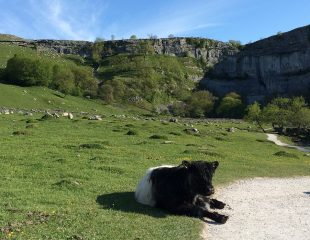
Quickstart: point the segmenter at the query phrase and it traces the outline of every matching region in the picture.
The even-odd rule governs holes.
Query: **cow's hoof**
[[[222,224],[226,223],[226,221],[227,221],[229,217],[227,216],[223,216],[225,215],[221,216],[218,220],[220,220],[218,222]]]
[[[226,205],[226,204],[222,202],[218,202],[216,207],[219,209],[223,209]]]

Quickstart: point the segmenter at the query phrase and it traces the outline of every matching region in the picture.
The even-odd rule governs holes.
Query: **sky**
[[[310,24],[310,0],[158,0],[154,1],[150,0],[0,0],[0,33],[13,34],[28,39],[56,39],[87,40],[92,41],[98,38],[111,39],[112,34],[117,39],[126,39],[135,34],[138,38],[146,38],[150,35],[155,35],[160,38],[164,38],[171,34],[178,37],[205,37],[223,41],[238,40],[245,44],[273,35],[279,32],[285,32],[295,28]]]

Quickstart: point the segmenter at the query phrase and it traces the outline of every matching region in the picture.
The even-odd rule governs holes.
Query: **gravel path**
[[[267,140],[274,142],[276,145],[292,148],[294,148],[304,152],[310,152],[310,148],[309,147],[305,147],[290,145],[282,142],[278,139],[276,134],[267,134]]]
[[[242,180],[234,183],[217,191],[215,198],[228,204],[224,210],[218,211],[226,214],[230,217],[226,224],[222,225],[210,222],[205,225],[202,235],[203,239],[210,240],[274,240],[306,240],[310,239],[310,176],[306,177],[281,179],[273,178],[258,178],[247,180]]]

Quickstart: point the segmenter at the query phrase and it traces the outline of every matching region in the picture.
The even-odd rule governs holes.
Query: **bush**
[[[128,135],[138,135],[138,132],[135,130],[130,130],[125,134]]]
[[[150,136],[150,139],[157,139],[168,140],[167,136],[161,135],[156,135],[158,134]]]
[[[216,112],[219,117],[232,118],[239,118],[243,117],[244,113],[244,109],[245,107],[243,103],[242,102],[240,95],[237,94],[233,92],[228,94],[221,100],[220,104],[216,110]]]
[[[6,69],[5,70],[5,75],[8,82],[14,84],[22,86],[48,86],[51,80],[51,66],[42,60],[38,59],[33,59],[24,57],[20,57],[16,55],[14,57],[8,60]]]
[[[186,101],[187,105],[187,115],[191,117],[202,117],[206,116],[213,110],[214,102],[216,98],[208,91],[197,91],[192,94]]]
[[[51,86],[53,88],[57,90],[58,90],[66,95],[68,94],[72,94],[74,92],[75,84],[74,79],[74,75],[72,72],[69,68],[58,66],[60,65],[55,65],[53,68],[53,80]]]

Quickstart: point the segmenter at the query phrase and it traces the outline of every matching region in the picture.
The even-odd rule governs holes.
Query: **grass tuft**
[[[273,154],[276,156],[283,157],[292,158],[299,159],[299,158],[296,154],[290,153],[284,151],[280,151]]]
[[[149,137],[151,139],[155,139],[168,140],[168,137],[163,135],[158,135],[156,134]]]

